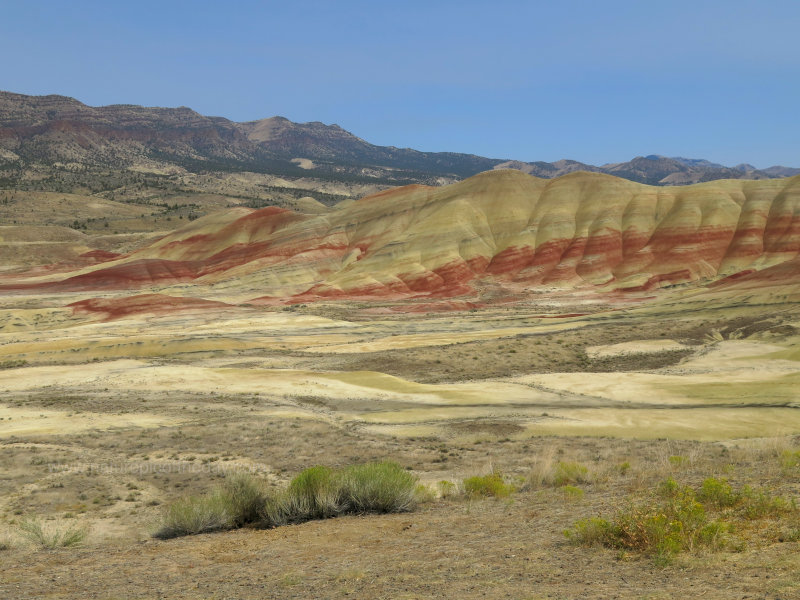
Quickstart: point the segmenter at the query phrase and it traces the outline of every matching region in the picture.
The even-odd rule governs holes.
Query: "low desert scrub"
[[[84,526],[77,524],[66,525],[58,522],[44,523],[38,518],[29,518],[22,521],[18,526],[19,531],[23,538],[44,549],[51,549],[77,546],[83,543],[88,534],[88,529]]]
[[[725,524],[710,519],[703,505],[698,501],[690,488],[680,488],[668,499],[656,502],[649,502],[638,505],[632,504],[621,510],[610,520],[594,517],[577,521],[565,534],[570,540],[583,545],[593,545],[598,544],[616,549],[640,552],[651,556],[659,563],[667,563],[677,554],[700,546],[721,547],[727,530]]]
[[[717,508],[724,508],[731,507],[737,504],[741,498],[741,494],[734,492],[730,484],[724,479],[708,478],[703,481],[702,485],[697,494],[698,499],[702,502],[709,504]],[[668,479],[667,487],[676,488],[678,484],[672,479]]]
[[[697,493],[698,500],[717,509],[729,509],[742,518],[749,520],[753,520],[780,516],[796,512],[797,508],[795,500],[788,500],[782,497],[772,495],[768,490],[744,486],[740,491],[734,491],[726,479],[706,478]]]
[[[482,497],[491,497],[502,498],[510,496],[516,489],[513,485],[505,482],[501,473],[495,472],[482,476],[475,476],[467,478],[463,481],[463,488],[466,495],[471,498]]]
[[[165,539],[180,536],[235,528],[247,525],[271,527],[350,514],[403,512],[412,510],[416,504],[418,495],[417,478],[395,463],[384,462],[357,465],[338,470],[322,466],[308,468],[296,476],[285,489],[267,494],[259,481],[248,475],[238,474],[229,478],[218,488],[206,495],[179,500],[168,508],[154,536]]]
[[[741,547],[745,540],[741,539],[736,543],[732,536],[734,531],[746,533],[748,520],[775,518],[797,513],[795,502],[771,495],[768,491],[745,486],[740,490],[734,490],[725,479],[707,478],[697,490],[678,483],[670,477],[659,484],[650,499],[637,504],[631,503],[609,520],[597,517],[577,521],[565,534],[573,542],[584,545],[601,545],[613,548],[638,552],[651,556],[659,563],[667,564],[680,552],[698,549],[720,550],[728,546],[735,548]]]
[[[668,457],[668,461],[671,467],[676,468],[681,468],[685,466],[689,463],[689,459],[685,456],[681,455],[672,455]]]

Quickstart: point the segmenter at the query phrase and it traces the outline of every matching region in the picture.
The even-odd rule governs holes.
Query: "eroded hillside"
[[[191,283],[194,293],[228,294],[239,299],[298,302],[326,298],[418,299],[428,297],[520,297],[532,292],[573,289],[604,293],[643,292],[677,284],[706,284],[730,277],[716,285],[722,289],[743,277],[768,285],[773,278],[751,274],[780,266],[791,275],[800,250],[800,178],[762,181],[721,181],[676,188],[655,188],[596,173],[577,173],[548,181],[509,170],[488,172],[446,187],[406,186],[342,204],[327,212],[311,214],[273,207],[256,210],[239,207],[199,219],[133,252],[64,272],[5,277],[4,290],[99,291],[157,288],[181,295],[181,287]]]

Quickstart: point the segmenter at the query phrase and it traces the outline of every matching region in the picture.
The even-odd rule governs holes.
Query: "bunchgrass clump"
[[[261,481],[245,473],[234,473],[225,479],[220,492],[232,516],[232,525],[240,526],[256,522],[260,519],[266,499],[266,494]]]
[[[179,500],[170,505],[162,519],[161,525],[153,535],[157,538],[164,539],[210,532],[233,528],[237,520],[232,508],[230,498],[220,491],[216,490],[210,494],[202,496],[195,496]]]
[[[348,514],[402,512],[412,510],[418,501],[417,478],[396,463],[382,462],[353,466],[338,470],[322,466],[308,468],[296,476],[284,490],[267,494],[260,481],[248,475],[238,474],[229,477],[220,487],[205,495],[179,500],[169,506],[158,529],[153,535],[162,539],[234,528],[249,525],[271,527]]]
[[[304,470],[291,481],[285,495],[285,510],[290,521],[302,521],[334,517],[342,513],[345,509],[344,491],[341,475],[324,466],[314,466]]]
[[[467,478],[463,482],[463,488],[466,495],[473,498],[478,497],[489,497],[502,498],[510,496],[515,490],[514,486],[505,482],[501,473],[494,472],[483,476],[475,476]]]
[[[390,462],[382,462],[351,466],[342,472],[343,494],[349,512],[363,513],[374,512],[380,513],[403,512],[412,510],[416,503],[415,491],[416,483],[416,478],[396,463]]]
[[[55,522],[44,524],[39,518],[29,518],[22,521],[18,526],[19,532],[23,537],[37,546],[46,549],[53,549],[63,547],[74,547],[82,544],[88,534],[88,529],[78,524],[71,524],[67,525]]]

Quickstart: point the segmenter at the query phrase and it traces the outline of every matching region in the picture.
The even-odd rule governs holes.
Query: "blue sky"
[[[63,93],[91,105],[129,103],[153,106],[189,106],[199,112],[242,121],[282,114],[291,120],[336,123],[372,143],[437,151],[454,151],[530,161],[569,158],[596,164],[615,162],[650,153],[705,158],[731,165],[747,161],[761,168],[776,164],[800,167],[800,1],[759,2],[702,0],[517,2],[415,1],[186,2],[169,0],[128,2],[27,2],[4,2],[0,24],[0,89],[29,94]]]

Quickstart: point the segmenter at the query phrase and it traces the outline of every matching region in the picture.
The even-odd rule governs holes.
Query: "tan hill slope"
[[[440,189],[416,185],[389,190],[342,206],[322,215],[302,214],[274,207],[257,210],[238,208],[198,220],[129,255],[61,277],[25,282],[57,289],[93,290],[138,288],[186,283],[227,289],[252,290],[254,295],[279,298],[360,297],[404,298],[431,295],[444,296],[478,293],[499,286],[515,294],[537,289],[591,287],[602,290],[646,290],[673,284],[717,279],[746,271],[756,272],[797,258],[800,248],[800,177],[781,180],[721,181],[676,188],[651,187],[602,174],[579,172],[549,181],[509,170],[488,172]]]

